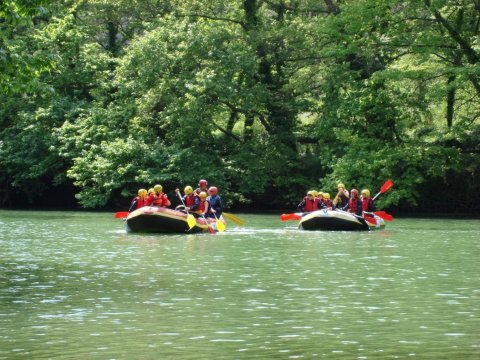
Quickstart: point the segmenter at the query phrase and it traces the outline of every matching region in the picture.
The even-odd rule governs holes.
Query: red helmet
[[[218,194],[218,190],[217,187],[213,186],[209,188],[208,191],[209,194],[213,195],[213,196]]]
[[[198,184],[198,186],[208,186],[208,184],[207,180],[201,179]]]
[[[350,192],[353,197],[356,198],[358,197],[358,190],[356,189],[352,189]]]

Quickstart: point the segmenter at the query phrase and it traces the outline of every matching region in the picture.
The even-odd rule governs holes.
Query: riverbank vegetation
[[[422,210],[480,212],[480,153],[480,0],[420,0],[408,1],[382,0],[245,0],[241,1],[113,0],[20,1],[6,0],[0,4],[0,95],[0,190],[2,207],[39,203],[50,197],[74,198],[84,207],[126,204],[138,188],[160,183],[168,190],[206,178],[218,186],[230,206],[257,207],[293,207],[309,188],[333,193],[339,180],[349,187],[368,188],[375,194],[386,179],[394,179],[395,189],[379,198],[380,206]]]

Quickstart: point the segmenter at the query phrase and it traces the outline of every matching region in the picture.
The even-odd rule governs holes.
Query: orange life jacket
[[[156,194],[153,196],[153,200],[152,204],[153,206],[164,207],[168,207],[169,205],[169,201],[167,195],[162,192],[158,193],[160,194]]]

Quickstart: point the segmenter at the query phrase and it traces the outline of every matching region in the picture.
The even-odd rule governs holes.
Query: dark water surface
[[[248,222],[244,228],[236,228],[233,223],[223,234],[177,235],[143,235],[125,234],[121,220],[113,220],[113,214],[74,212],[26,212],[0,211],[0,359],[306,359],[317,358],[340,359],[480,359],[480,220],[435,220],[397,219],[384,230],[376,232],[305,232],[297,230],[294,223],[281,223],[278,216],[237,214]]]

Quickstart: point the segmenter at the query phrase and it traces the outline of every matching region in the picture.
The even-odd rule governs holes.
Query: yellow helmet
[[[206,192],[202,191],[199,195],[202,200],[205,199],[206,199],[207,195]]]
[[[337,186],[337,189],[341,187],[341,188],[346,189],[344,184],[343,183],[339,183]]]
[[[328,193],[323,193],[323,197],[326,199],[330,199],[330,194]]]
[[[146,196],[148,193],[146,189],[139,189],[138,192],[138,196]]]
[[[307,196],[311,195],[311,196],[315,197],[314,192],[315,191],[308,191],[307,194]]]
[[[153,194],[155,192],[154,189],[155,188],[149,188],[148,190],[148,194]]]
[[[320,191],[320,193],[319,191],[317,196],[320,197],[324,197],[324,193]]]
[[[186,186],[184,189],[184,193],[187,195],[189,195],[193,193],[193,188],[190,186]]]
[[[161,192],[162,192],[163,188],[162,185],[158,185],[158,184],[154,186],[154,190],[156,194],[157,192],[157,194]]]
[[[319,192],[315,190],[312,190],[313,196],[316,197],[319,195]]]
[[[361,192],[361,194],[367,196],[365,197],[370,197],[370,191],[367,189],[363,189]]]

